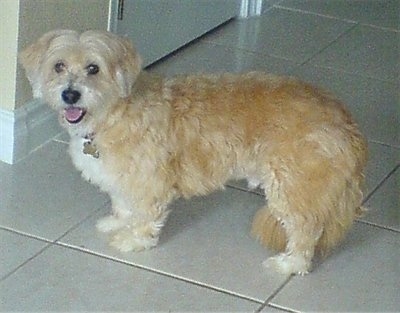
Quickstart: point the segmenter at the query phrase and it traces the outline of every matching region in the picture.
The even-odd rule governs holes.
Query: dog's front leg
[[[135,213],[126,220],[126,224],[117,231],[113,236],[111,242],[111,246],[112,246],[123,252],[134,251],[140,251],[151,248],[157,245],[162,227],[164,226],[168,213],[165,204],[154,204],[152,207],[146,207],[136,208]]]
[[[104,217],[99,220],[96,225],[97,230],[101,232],[107,233],[116,231],[122,228],[127,225],[130,221],[132,214],[132,203],[123,200],[123,197],[115,195],[110,194],[112,206],[112,214]]]

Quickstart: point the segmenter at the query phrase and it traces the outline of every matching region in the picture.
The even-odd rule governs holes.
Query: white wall
[[[15,104],[16,82],[17,55],[18,41],[18,23],[19,1],[11,0],[2,0],[0,3],[0,38],[2,43],[0,46],[0,73],[1,71],[0,80],[0,108],[3,108],[7,110],[13,110]]]

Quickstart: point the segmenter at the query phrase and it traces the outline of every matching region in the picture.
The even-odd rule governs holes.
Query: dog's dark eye
[[[57,73],[61,73],[65,68],[65,64],[62,62],[57,62],[54,67],[54,69]]]
[[[94,75],[98,73],[99,71],[99,66],[95,64],[91,64],[86,67],[86,68],[88,75]]]

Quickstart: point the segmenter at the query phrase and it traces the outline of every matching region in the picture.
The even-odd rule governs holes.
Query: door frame
[[[265,5],[266,0],[240,0],[240,8],[237,16],[240,18],[247,18],[252,16],[256,16],[261,14]],[[117,28],[118,18],[119,14],[123,14],[123,10],[119,13],[119,9],[125,0],[110,0],[109,11],[109,15],[108,30],[112,32],[116,32]]]

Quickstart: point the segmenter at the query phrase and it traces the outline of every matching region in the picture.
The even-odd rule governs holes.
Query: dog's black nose
[[[78,91],[68,88],[63,91],[61,96],[64,102],[68,104],[73,104],[77,103],[81,96],[81,93]]]

